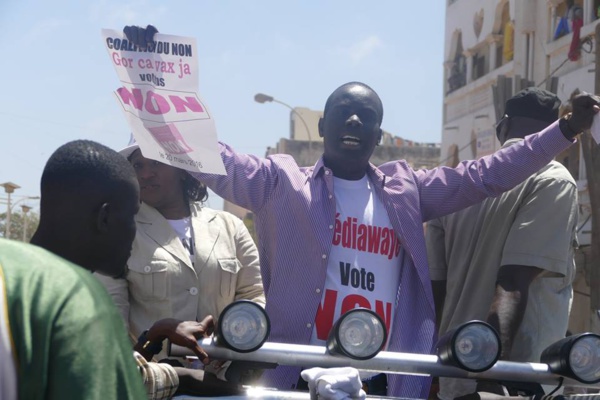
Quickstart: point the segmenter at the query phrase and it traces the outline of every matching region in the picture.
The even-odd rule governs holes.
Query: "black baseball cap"
[[[554,122],[558,119],[559,109],[561,102],[559,98],[554,93],[535,87],[528,87],[515,95],[506,101],[505,110],[505,114],[509,117],[521,117],[530,118],[543,121],[549,124]]]

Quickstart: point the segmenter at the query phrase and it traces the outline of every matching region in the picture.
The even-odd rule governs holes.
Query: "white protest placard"
[[[191,38],[155,33],[154,40],[146,49],[140,48],[129,42],[121,31],[103,29],[102,34],[105,46],[122,86],[114,92],[118,102],[122,108],[133,134],[145,157],[187,170],[219,174],[226,174],[218,149],[216,129],[213,118],[207,107],[198,94],[198,73],[196,40]]]

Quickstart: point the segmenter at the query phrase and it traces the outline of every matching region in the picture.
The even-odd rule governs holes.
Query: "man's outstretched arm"
[[[440,167],[430,170],[415,171],[415,176],[419,186],[421,209],[424,221],[443,216],[460,210],[481,201],[487,197],[496,196],[514,187],[549,163],[556,156],[571,145],[578,134],[590,128],[595,114],[600,111],[598,97],[590,94],[581,94],[573,100],[573,112],[537,134],[528,135],[524,140],[477,160],[462,161],[456,168]]]

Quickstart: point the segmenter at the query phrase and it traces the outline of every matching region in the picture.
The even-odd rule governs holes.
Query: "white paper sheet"
[[[145,157],[187,170],[226,175],[218,149],[216,129],[213,118],[207,106],[197,93],[198,80],[197,48],[195,39],[155,33],[154,43],[146,49],[141,49],[128,42],[121,31],[103,29],[102,34],[105,46],[122,86],[114,92],[117,100],[124,112],[133,134]]]

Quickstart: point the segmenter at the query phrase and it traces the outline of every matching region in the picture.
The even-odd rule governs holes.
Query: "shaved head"
[[[123,273],[135,233],[134,216],[139,208],[139,189],[133,169],[127,160],[113,150],[101,144],[87,140],[77,140],[66,144],[57,149],[48,160],[43,172],[41,182],[40,224],[31,242],[45,248],[87,269],[117,277]]]
[[[78,191],[107,193],[113,189],[115,184],[129,180],[134,174],[132,168],[126,160],[115,151],[99,143],[87,140],[76,140],[68,143],[58,148],[48,160],[44,169],[41,181],[41,192],[46,195],[42,199],[42,206],[57,197],[64,197]]]
[[[383,116],[383,105],[381,100],[379,96],[371,87],[364,83],[354,81],[356,82],[349,82],[342,85],[335,89],[332,93],[328,98],[325,105],[324,112],[324,116],[333,105],[333,104],[337,103],[339,96],[346,93],[359,89],[365,90],[373,94],[373,98],[375,99],[379,106],[379,124],[381,124]]]

